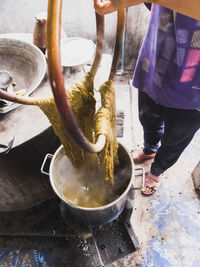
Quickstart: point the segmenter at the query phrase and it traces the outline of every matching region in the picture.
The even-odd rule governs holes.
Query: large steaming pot
[[[123,145],[119,144],[118,152],[119,162],[118,170],[124,169],[126,170],[120,178],[124,180],[124,190],[122,194],[114,201],[106,205],[95,208],[87,208],[74,205],[70,202],[65,199],[62,195],[59,183],[60,176],[63,176],[62,166],[60,165],[65,164],[65,169],[69,168],[73,168],[71,163],[69,159],[64,155],[64,151],[63,146],[60,146],[54,155],[47,154],[41,169],[44,174],[49,174],[43,170],[47,159],[52,157],[49,170],[50,182],[54,191],[57,195],[62,201],[62,212],[65,213],[64,217],[71,216],[79,222],[83,224],[90,225],[99,225],[108,223],[112,221],[118,217],[124,208],[126,203],[127,195],[130,189],[133,185],[134,177],[134,164],[132,159],[129,153]],[[65,173],[65,179],[73,179]],[[142,189],[140,187],[133,189]]]

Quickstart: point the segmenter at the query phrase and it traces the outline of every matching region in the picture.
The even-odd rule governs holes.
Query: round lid
[[[94,56],[96,47],[93,41],[87,39],[81,38],[63,38],[65,39],[61,39],[61,65],[67,67],[71,67],[86,64],[92,60]]]

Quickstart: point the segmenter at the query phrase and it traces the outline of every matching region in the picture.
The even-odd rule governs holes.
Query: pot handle
[[[144,187],[145,179],[145,169],[142,167],[137,167],[139,168],[135,168],[135,170],[141,170],[142,172],[142,185],[139,187],[133,187],[134,190],[139,190],[143,188]]]
[[[13,145],[15,137],[13,135],[12,139],[7,143],[9,144],[0,144],[0,154],[7,154],[11,149]]]
[[[45,165],[47,162],[47,160],[49,164],[51,162],[49,162],[53,157],[53,155],[51,154],[46,154],[46,155],[44,159],[42,164],[41,169],[40,169],[42,174],[49,176],[49,172],[47,172],[44,170],[45,166]]]

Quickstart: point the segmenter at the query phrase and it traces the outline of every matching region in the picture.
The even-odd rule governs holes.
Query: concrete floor
[[[147,197],[143,196],[140,191],[136,191],[134,203],[134,210],[132,218],[132,224],[136,235],[140,244],[140,249],[135,253],[128,256],[124,259],[112,264],[111,266],[129,267],[136,266],[148,267],[152,266],[169,267],[200,267],[200,199],[196,192],[192,181],[191,174],[200,159],[200,131],[198,131],[191,143],[185,150],[175,165],[170,168],[163,174],[160,188],[153,196]],[[129,118],[133,120],[132,138],[124,141],[129,148],[137,149],[143,145],[143,135],[141,126],[138,119],[137,102],[137,89],[132,88],[132,111],[133,117]],[[141,165],[148,172],[150,167],[151,161]],[[136,176],[136,184],[141,184],[141,176]],[[128,103],[128,98],[120,98],[124,105]],[[128,91],[127,81],[125,79],[123,89],[120,93],[127,88]]]
[[[194,189],[191,177],[191,173],[198,162],[200,158],[200,133],[199,131],[189,146],[184,152],[176,164],[167,171],[163,176],[160,188],[153,197],[147,197],[142,196],[140,191],[136,191],[134,202],[134,210],[131,221],[134,230],[140,245],[139,250],[109,265],[109,267],[131,267],[135,266],[148,267],[166,267],[200,267],[200,200]],[[124,126],[125,129],[123,138],[119,138],[119,141],[123,143],[129,150],[139,148],[143,144],[142,135],[142,129],[138,121],[137,100],[137,90],[129,85],[131,76],[127,75],[118,75],[115,83],[117,100],[117,110],[125,113]],[[0,260],[0,267],[9,266],[15,267],[10,260],[6,261],[4,257],[4,266]],[[101,75],[101,71],[106,72],[100,68],[97,84],[101,84],[105,77]],[[135,181],[136,185],[141,183],[141,176],[137,175]],[[147,173],[150,166],[150,162],[143,165]],[[40,265],[36,264],[30,266],[48,266],[43,257],[43,264]],[[49,267],[59,267],[61,266],[55,265]],[[108,69],[110,64],[105,64]],[[24,262],[24,266],[29,266]],[[76,267],[71,264],[70,267]]]

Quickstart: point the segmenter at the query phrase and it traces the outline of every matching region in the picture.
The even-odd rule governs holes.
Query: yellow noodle
[[[94,76],[89,71],[81,84],[77,83],[71,88],[66,91],[69,101],[78,124],[83,133],[88,139],[89,141],[94,142],[94,130],[96,136],[102,134],[106,134],[106,144],[103,150],[98,155],[95,153],[89,153],[79,147],[70,136],[64,127],[56,106],[53,97],[45,100],[35,102],[48,118],[53,127],[55,133],[59,138],[64,147],[65,153],[72,163],[75,168],[79,168],[83,166],[90,168],[94,168],[98,163],[104,169],[104,178],[106,182],[114,183],[114,161],[117,157],[116,125],[115,93],[112,81],[108,81],[101,86],[100,91],[102,102],[102,106],[95,116],[95,109],[96,103],[94,95]]]
[[[71,89],[66,91],[69,101],[78,124],[81,129],[86,137],[92,142],[93,140],[94,117],[95,113],[95,106],[96,102],[93,93],[93,76],[90,72],[85,75],[84,81],[80,84],[75,84]],[[68,133],[64,127],[61,119],[56,107],[55,102],[53,97],[48,99],[36,102],[36,103],[48,118],[53,127],[55,133],[59,138],[64,147],[66,156],[69,158],[73,165],[77,168],[89,162],[94,162],[97,155],[87,152],[79,147],[74,141]]]
[[[96,126],[96,135],[103,133],[106,134],[106,144],[104,148],[100,153],[100,164],[104,171],[104,180],[113,184],[114,182],[114,165],[119,163],[118,162],[117,151],[118,148],[116,136],[116,115],[115,94],[115,90],[114,85],[112,80],[108,80],[110,81],[106,81],[100,88],[99,91],[101,95],[101,99],[102,107],[97,113]],[[104,121],[107,120],[107,122]]]

